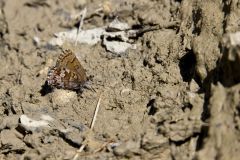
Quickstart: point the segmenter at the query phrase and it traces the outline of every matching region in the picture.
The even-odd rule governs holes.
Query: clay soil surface
[[[240,5],[238,0],[216,0],[212,1],[188,0],[113,0],[106,1],[89,0],[0,0],[0,155],[1,159],[20,159],[24,160],[57,159],[147,159],[165,160],[216,159],[239,159],[240,155],[240,43],[239,37],[240,25]],[[86,7],[88,11],[83,21],[82,30],[87,30],[109,25],[116,17],[121,22],[127,23],[133,30],[140,30],[146,27],[155,28],[134,37],[130,43],[136,46],[119,55],[114,54],[106,49],[101,42],[91,45],[82,43],[66,42],[60,46],[49,45],[49,41],[53,38],[56,33],[78,28],[80,20],[73,17],[79,13]],[[63,49],[71,49],[76,55],[86,72],[88,79],[88,87],[81,92],[63,89],[51,88],[46,82],[49,68],[54,66]],[[100,98],[99,109],[94,127],[90,129],[95,109]],[[28,126],[24,120],[28,120],[32,126]],[[117,38],[112,40],[122,41]]]

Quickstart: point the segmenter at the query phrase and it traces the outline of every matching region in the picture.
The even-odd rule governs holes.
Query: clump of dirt
[[[202,1],[198,0],[168,1],[121,0],[97,1],[73,0],[64,1],[36,0],[9,0],[0,2],[0,122],[0,151],[2,159],[173,159],[238,159],[240,143],[238,139],[240,131],[239,108],[240,57],[239,20],[240,15],[238,2],[233,0],[223,1]],[[133,29],[140,29],[146,27],[154,27],[155,29],[141,34],[127,42],[137,46],[122,54],[116,55],[106,50],[104,46],[100,43],[92,45],[66,42],[62,47],[53,46],[48,43],[56,33],[78,28],[81,19],[78,15],[84,8],[88,10],[82,25],[82,30],[90,29],[107,26],[117,18],[121,22],[127,23]],[[86,71],[89,87],[81,92],[48,87],[46,80],[49,68],[55,65],[57,58],[62,52],[61,47],[73,51]],[[99,97],[101,101],[94,128],[90,127]]]

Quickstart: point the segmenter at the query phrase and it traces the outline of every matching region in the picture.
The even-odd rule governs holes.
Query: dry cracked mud
[[[215,0],[211,1],[203,0],[115,0],[104,1],[92,0],[70,0],[66,1],[54,0],[0,0],[0,127],[0,159],[75,159],[135,159],[184,160],[197,159],[201,160],[210,159],[239,159],[240,155],[240,33],[240,2],[236,0]],[[123,54],[117,56],[110,52],[100,43],[94,45],[67,43],[63,47],[73,50],[86,71],[91,89],[84,89],[82,93],[74,91],[59,89],[51,89],[46,84],[48,69],[56,63],[57,58],[61,53],[61,47],[49,46],[48,42],[56,33],[79,27],[79,19],[72,19],[72,15],[80,13],[86,6],[87,12],[82,28],[84,30],[105,26],[112,22],[116,17],[121,21],[136,29],[147,26],[158,27],[158,29],[143,33],[133,39],[137,49],[129,49]],[[99,97],[101,97],[100,107],[94,129],[89,129]],[[48,125],[44,127],[27,127],[23,124],[26,120]],[[81,152],[77,149],[83,146]]]

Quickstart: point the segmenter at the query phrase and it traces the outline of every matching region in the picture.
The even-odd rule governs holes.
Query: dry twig
[[[95,126],[96,118],[99,110],[101,99],[101,95],[98,100],[97,106],[96,106],[93,118],[92,119],[91,126],[90,124],[90,129],[93,130],[94,124]],[[81,146],[77,151],[77,152],[74,157],[73,160],[77,160],[77,159],[79,155],[79,153],[81,153],[86,146],[86,144],[82,144]]]
[[[101,96],[100,95],[96,108],[95,109],[94,116],[91,123],[90,129],[93,129],[96,119],[98,113],[101,100]]]
[[[87,8],[85,8],[80,12],[81,18],[79,24],[79,28],[78,28],[75,42],[75,46],[76,46],[79,33],[81,31],[84,19],[85,19],[87,11]]]

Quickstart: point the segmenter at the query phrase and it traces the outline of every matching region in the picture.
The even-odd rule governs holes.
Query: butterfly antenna
[[[80,18],[81,16],[80,20],[79,25],[77,32],[75,43],[75,47],[77,44],[79,32],[83,29],[81,29],[83,25],[83,22],[86,16],[87,8],[85,7],[80,13]]]

